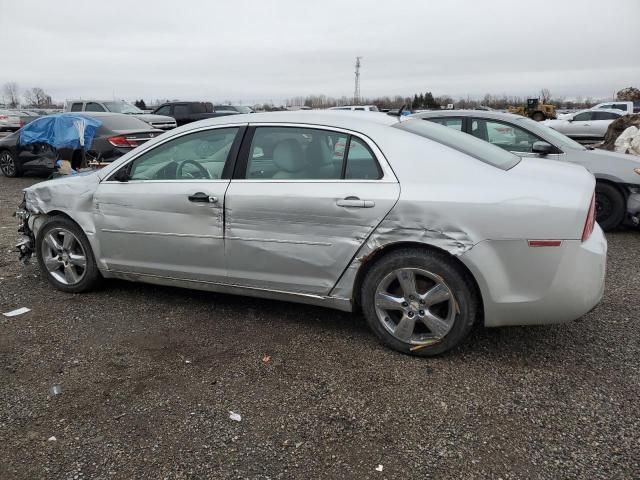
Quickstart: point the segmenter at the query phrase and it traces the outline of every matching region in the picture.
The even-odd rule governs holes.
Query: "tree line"
[[[41,87],[34,87],[29,89],[25,89],[21,96],[17,82],[8,82],[4,84],[2,91],[5,105],[10,108],[15,108],[21,105],[28,107],[46,108],[51,107],[57,107],[53,104],[52,97],[45,92]]]

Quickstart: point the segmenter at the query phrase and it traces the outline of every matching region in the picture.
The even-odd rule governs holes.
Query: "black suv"
[[[223,111],[216,111],[211,102],[184,102],[171,102],[165,103],[156,108],[153,113],[159,115],[166,115],[174,118],[179,126],[196,121],[223,116],[236,114],[237,112],[227,110]]]

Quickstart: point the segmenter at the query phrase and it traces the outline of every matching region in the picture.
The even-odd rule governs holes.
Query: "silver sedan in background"
[[[640,159],[634,156],[585,147],[553,129],[524,117],[507,113],[470,110],[434,111],[416,114],[411,117],[440,124],[456,130],[462,131],[522,157],[552,160],[560,162],[581,165],[589,170],[596,178],[596,203],[597,221],[605,231],[618,228],[626,219],[636,225],[640,224]]]
[[[625,114],[625,113],[617,109],[594,109],[592,110],[585,110],[564,115],[561,118],[545,120],[543,124],[575,140],[587,143],[594,143],[603,140],[609,126],[613,122]]]
[[[188,124],[144,144],[97,173],[44,182],[27,188],[20,215],[24,240],[19,246],[22,256],[35,252],[42,270],[52,285],[65,292],[83,292],[95,287],[102,277],[123,279],[314,304],[347,311],[362,310],[371,328],[383,343],[401,352],[424,356],[442,353],[462,341],[477,321],[488,327],[566,322],[584,315],[600,301],[603,291],[607,243],[601,230],[594,221],[594,177],[582,167],[549,160],[521,158],[473,137],[419,119],[399,120],[386,115],[339,112],[284,112],[224,117]]]

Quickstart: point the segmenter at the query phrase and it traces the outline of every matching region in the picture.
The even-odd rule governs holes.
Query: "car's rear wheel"
[[[450,349],[461,342],[471,330],[477,316],[478,300],[474,286],[461,267],[445,254],[426,249],[410,248],[393,252],[380,259],[368,272],[362,287],[362,307],[369,326],[385,345],[404,353],[422,356],[437,355]]]
[[[22,175],[22,171],[17,164],[14,157],[9,150],[4,150],[0,152],[0,169],[6,177],[17,177]]]
[[[605,231],[610,231],[616,228],[623,222],[626,212],[624,196],[616,187],[607,183],[597,182],[595,191],[596,199],[596,220],[600,226]]]
[[[78,293],[90,290],[97,285],[101,277],[96,265],[90,244],[86,236],[79,226],[69,219],[62,216],[55,216],[48,219],[38,232],[36,240],[36,253],[41,270],[53,286],[60,290],[71,293]]]

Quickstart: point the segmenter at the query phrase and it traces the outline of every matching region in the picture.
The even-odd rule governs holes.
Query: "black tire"
[[[18,177],[22,176],[23,172],[19,165],[17,163],[13,154],[8,150],[2,150],[0,153],[0,169],[5,177]]]
[[[41,271],[46,277],[50,284],[62,291],[69,293],[80,293],[92,290],[99,285],[102,277],[97,267],[90,243],[82,230],[77,224],[67,217],[58,215],[54,216],[48,218],[39,230],[36,239],[36,254]],[[65,284],[57,278],[50,272],[45,263],[43,251],[50,246],[43,247],[45,240],[50,233],[57,235],[63,231],[68,231],[72,233],[76,241],[80,244],[81,250],[76,244],[76,251],[82,251],[85,259],[85,265],[81,270],[82,273],[79,282],[71,284]],[[66,270],[60,261],[62,270]]]
[[[614,186],[610,184],[602,182],[597,182],[595,190],[596,200],[596,221],[604,231],[611,231],[619,227],[624,220],[626,211],[625,200],[624,195]]]
[[[445,253],[419,248],[409,248],[391,252],[377,261],[367,273],[362,286],[361,296],[363,312],[370,327],[383,344],[402,353],[419,356],[432,356],[440,354],[461,343],[472,329],[478,315],[479,301],[473,281],[463,269]],[[422,344],[403,341],[395,337],[387,328],[378,314],[375,302],[376,293],[381,284],[399,269],[419,269],[430,272],[442,280],[453,295],[453,324],[445,335],[437,340],[427,341]],[[416,319],[416,324],[422,326]]]
[[[534,121],[541,121],[545,120],[545,116],[544,113],[537,111],[539,112],[534,112],[531,117]]]

